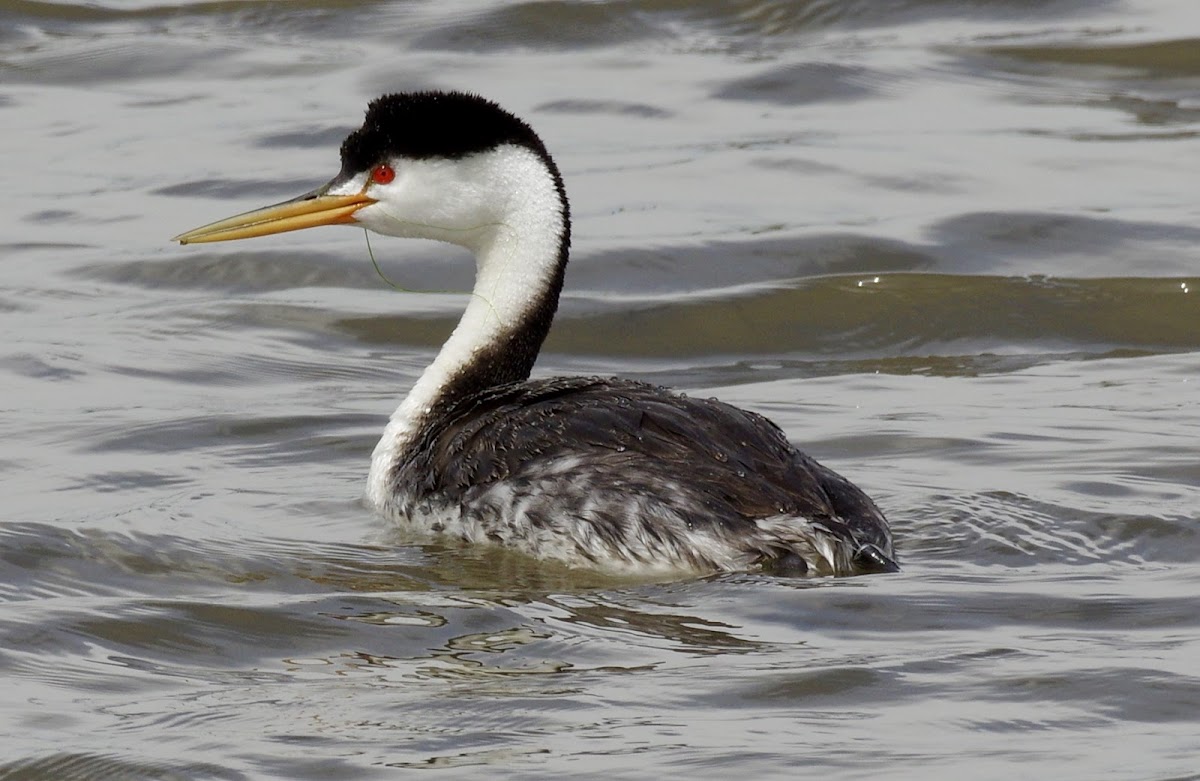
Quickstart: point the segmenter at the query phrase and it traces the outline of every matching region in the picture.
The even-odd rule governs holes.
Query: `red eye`
[[[395,177],[395,170],[389,165],[385,163],[378,165],[372,169],[371,176],[372,181],[377,184],[387,184],[392,182]]]

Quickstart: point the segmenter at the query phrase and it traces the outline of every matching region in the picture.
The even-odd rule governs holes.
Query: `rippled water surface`
[[[1058,0],[474,2],[49,2],[0,0],[0,252],[0,574],[0,779],[366,779],[425,773],[451,778],[1200,779],[1200,10],[1192,0]],[[490,550],[415,543],[359,503],[369,454],[388,414],[454,325],[463,295],[395,293],[376,278],[361,232],[331,228],[226,245],[175,247],[166,238],[190,227],[306,191],[337,172],[337,146],[376,94],[418,87],[478,90],[531,121],[561,164],[577,222],[567,295],[538,373],[619,373],[713,395],[771,415],[805,449],[865,487],[894,521],[902,573],[832,581],[733,575],[668,583],[611,581]],[[378,238],[372,247],[389,277],[409,289],[466,289],[472,264],[460,251]]]

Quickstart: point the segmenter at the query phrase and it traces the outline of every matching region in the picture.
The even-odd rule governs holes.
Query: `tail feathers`
[[[818,521],[792,516],[777,516],[759,520],[757,524],[762,534],[756,541],[755,559],[764,571],[783,576],[846,576],[900,571],[890,547],[886,551],[873,542],[859,542],[844,525],[835,521]]]

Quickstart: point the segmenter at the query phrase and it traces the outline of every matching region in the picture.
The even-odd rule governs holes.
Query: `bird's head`
[[[446,241],[475,249],[501,226],[506,226],[520,210],[513,207],[526,191],[549,188],[558,194],[565,210],[561,179],[542,142],[527,124],[492,102],[475,95],[456,92],[421,92],[386,95],[370,103],[363,126],[349,135],[341,146],[341,172],[326,184],[295,199],[228,218],[173,237],[182,244],[241,239],[330,224],[356,224],[382,234]]]

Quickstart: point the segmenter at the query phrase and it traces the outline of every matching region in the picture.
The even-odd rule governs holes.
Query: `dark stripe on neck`
[[[478,351],[471,360],[454,375],[442,390],[429,417],[431,421],[445,414],[457,404],[495,387],[528,379],[550,328],[557,309],[565,275],[569,238],[565,232],[560,247],[558,264],[545,287],[518,321],[502,331],[495,340]]]
[[[570,208],[560,170],[541,144],[536,151],[552,177],[560,205],[561,223],[557,263],[541,291],[532,291],[530,305],[518,322],[501,332],[498,338],[478,351],[472,360],[458,371],[444,387],[427,419],[427,423],[435,421],[458,404],[497,386],[527,380],[549,331],[559,303],[569,256],[571,233]]]

